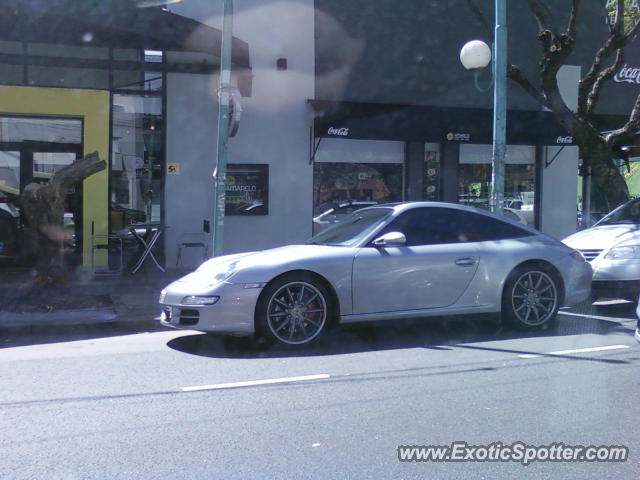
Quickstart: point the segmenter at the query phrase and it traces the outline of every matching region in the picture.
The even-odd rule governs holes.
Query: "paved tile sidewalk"
[[[155,319],[159,314],[158,297],[162,288],[174,280],[184,275],[185,271],[174,270],[163,273],[156,270],[133,275],[126,273],[119,276],[105,276],[82,280],[74,279],[69,282],[68,289],[83,300],[81,308],[48,309],[43,305],[42,311],[7,311],[2,308],[3,302],[24,294],[25,286],[30,278],[27,271],[9,273],[0,278],[0,328],[7,327],[38,325],[62,326],[111,322],[147,322],[151,325],[157,323]],[[104,301],[91,305],[92,299],[109,297],[111,305],[105,305]]]

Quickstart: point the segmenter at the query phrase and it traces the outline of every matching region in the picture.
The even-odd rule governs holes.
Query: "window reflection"
[[[162,176],[162,167],[164,160],[162,111],[161,97],[157,96],[115,94],[113,98],[113,123],[111,177],[111,231],[116,233],[132,223],[159,222],[161,218]]]
[[[505,159],[504,212],[505,216],[531,227],[535,227],[535,213],[534,209],[536,185],[535,147],[509,145],[506,150]],[[458,201],[462,204],[488,209],[492,183],[492,147],[488,145],[461,145],[460,152],[460,161],[458,173]]]

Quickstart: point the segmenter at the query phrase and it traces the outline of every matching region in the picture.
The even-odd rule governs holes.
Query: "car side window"
[[[492,217],[480,214],[458,210],[456,213],[456,222],[459,227],[459,237],[465,241],[483,241],[500,240],[518,238],[533,235],[530,232],[519,227]]]
[[[402,214],[389,225],[385,229],[383,233],[395,231],[403,233],[407,239],[407,246],[453,243],[460,242],[457,225],[452,220],[450,212],[455,212],[454,210],[434,207],[427,208],[418,208],[410,210]]]
[[[437,207],[412,209],[402,214],[385,228],[381,234],[396,231],[403,233],[407,239],[407,246],[471,242],[516,238],[531,235],[528,231],[491,217],[457,209]]]

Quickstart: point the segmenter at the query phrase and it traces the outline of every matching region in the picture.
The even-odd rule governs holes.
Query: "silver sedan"
[[[330,327],[348,323],[467,314],[501,312],[504,321],[521,328],[540,327],[554,321],[559,307],[575,304],[589,298],[592,270],[580,253],[531,228],[479,209],[452,204],[431,202],[412,202],[376,206],[359,210],[302,245],[291,245],[262,251],[222,256],[208,260],[194,272],[172,283],[162,291],[159,300],[162,307],[161,323],[166,326],[224,334],[247,335],[257,334],[282,344],[303,345],[318,339]]]

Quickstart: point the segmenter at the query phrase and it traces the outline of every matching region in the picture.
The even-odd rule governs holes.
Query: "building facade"
[[[473,38],[491,41],[491,30],[482,25],[492,21],[491,1],[478,2],[480,11],[469,10],[467,2],[455,0],[427,3],[378,1],[296,0],[234,0],[233,81],[243,99],[239,133],[229,141],[224,242],[226,253],[254,250],[303,241],[347,212],[374,203],[408,200],[442,200],[486,207],[491,186],[491,91],[479,91],[457,58],[461,46]],[[133,0],[114,0],[90,7],[69,6],[81,20],[68,24],[69,16],[36,8],[39,2],[18,2],[14,18],[5,18],[0,43],[0,197],[4,217],[19,218],[19,208],[11,202],[34,177],[43,181],[79,155],[97,150],[109,165],[69,193],[67,223],[78,263],[108,265],[106,254],[91,248],[97,235],[116,235],[134,224],[160,225],[163,231],[157,246],[164,266],[194,266],[202,259],[202,249],[179,250],[182,243],[202,243],[211,255],[222,3],[203,0],[173,3],[164,8],[138,8]],[[560,239],[575,230],[579,151],[555,119],[512,83],[509,92],[505,197],[509,216]],[[558,76],[561,91],[569,106],[576,104],[578,82],[607,28],[596,5],[587,5],[580,20],[579,36],[584,40]],[[538,59],[536,22],[525,4],[509,6],[509,58],[535,79]],[[4,256],[14,255],[8,234],[0,243]],[[453,14],[465,29],[451,29]],[[480,78],[483,88],[490,84],[489,72]],[[26,27],[45,24],[48,29]]]

